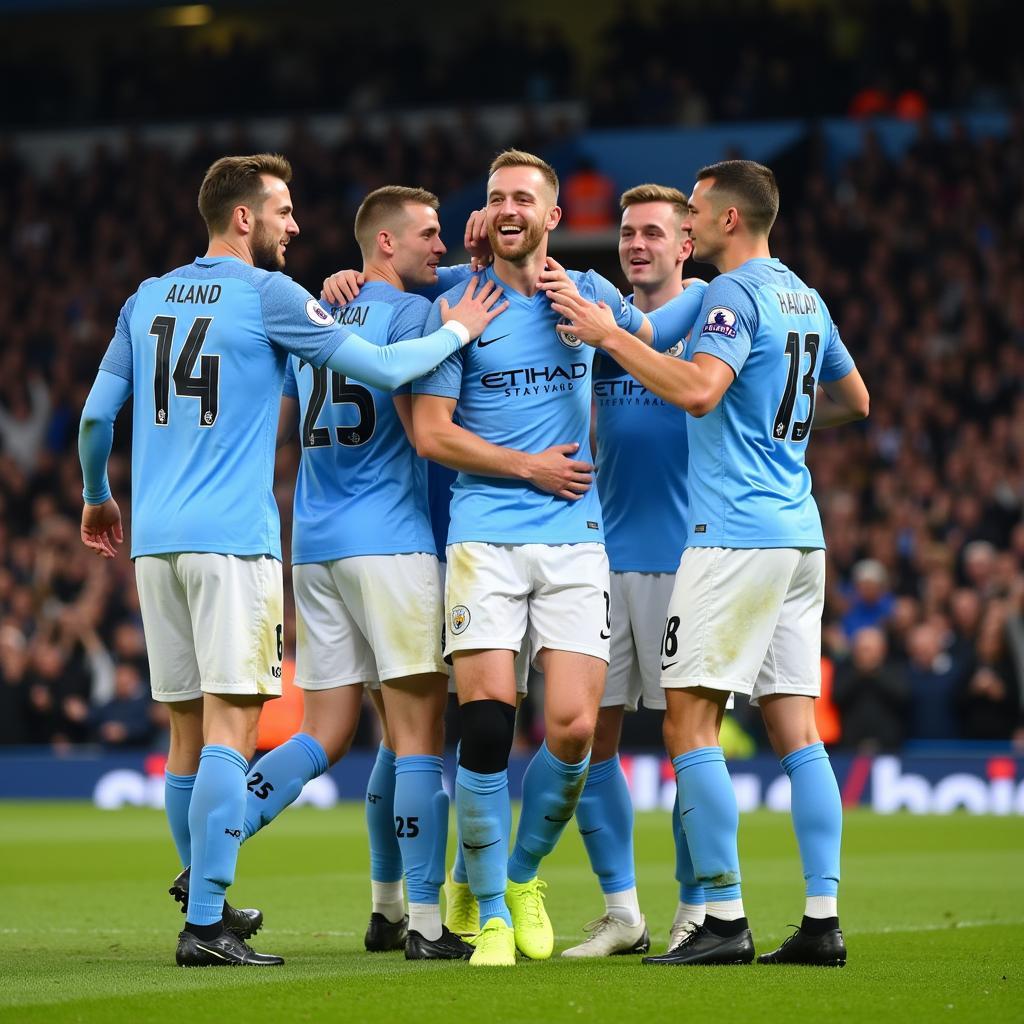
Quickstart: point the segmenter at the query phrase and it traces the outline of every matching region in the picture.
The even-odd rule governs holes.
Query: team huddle
[[[664,709],[664,736],[679,788],[672,819],[679,898],[666,953],[643,958],[650,965],[749,964],[756,955],[741,896],[737,804],[717,734],[728,699],[740,692],[760,707],[770,741],[791,781],[793,821],[806,883],[805,915],[793,936],[758,962],[842,966],[847,958],[837,910],[842,813],[838,787],[816,726],[825,544],[804,458],[809,432],[867,416],[868,394],[820,296],[768,252],[779,196],[771,170],[746,160],[704,167],[691,194],[647,184],[623,193],[619,254],[630,297],[596,273],[566,271],[546,253],[560,216],[556,172],[538,156],[510,149],[491,164],[485,205],[465,227],[473,265],[444,268],[437,198],[424,190],[390,185],[369,193],[355,219],[364,268],[328,277],[321,302],[280,272],[296,235],[288,162],[279,156],[224,157],[209,168],[198,197],[211,245],[195,262],[144,282],[125,304],[82,415],[83,542],[111,558],[124,533],[106,475],[117,411],[133,396],[132,547],[155,698],[168,704],[171,728],[165,787],[167,818],[182,867],[170,890],[187,915],[175,956],[180,966],[281,965],[245,942],[263,925],[262,913],[225,902],[240,848],[350,748],[366,689],[380,718],[383,739],[367,789],[372,901],[366,950],[404,950],[407,959],[467,959],[472,966],[514,966],[517,954],[546,960],[555,946],[539,866],[575,817],[606,906],[565,958],[649,952],[650,939],[636,891],[631,800],[617,753],[624,711]],[[274,450],[299,436],[292,543],[297,685],[305,692],[301,731],[251,766],[261,705],[280,693],[284,646],[280,524],[273,493]],[[507,772],[517,709],[532,671],[544,673],[544,741],[524,774],[521,816],[513,836]],[[442,784],[443,718],[450,685],[457,694],[462,731],[455,784],[456,858],[447,872],[449,798]],[[427,461],[454,472],[445,547],[434,540]],[[721,271],[711,284],[681,276],[690,255]]]

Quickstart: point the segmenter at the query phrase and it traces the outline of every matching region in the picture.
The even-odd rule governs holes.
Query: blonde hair
[[[623,192],[620,198],[620,208],[624,210],[633,205],[655,202],[664,202],[672,205],[680,219],[686,215],[688,208],[688,196],[676,188],[650,183],[645,183],[633,187]]]
[[[278,178],[287,184],[292,178],[292,169],[289,161],[280,154],[261,153],[252,155],[223,157],[214,162],[206,172],[199,191],[198,206],[211,236],[224,231],[229,226],[233,210],[241,204],[254,209],[262,204],[268,192],[261,176],[265,174]]]
[[[509,167],[533,167],[540,171],[544,179],[552,187],[557,201],[559,182],[557,174],[552,166],[541,158],[528,152],[514,149],[508,149],[498,155],[492,162],[489,169],[488,177],[492,176],[498,170]]]

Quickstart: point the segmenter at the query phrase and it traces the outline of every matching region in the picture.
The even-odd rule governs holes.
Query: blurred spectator
[[[561,202],[564,207],[564,224],[571,231],[588,231],[607,230],[616,222],[618,192],[612,179],[598,169],[593,162],[582,158],[561,186]]]
[[[88,715],[88,722],[93,738],[109,747],[118,748],[146,746],[152,741],[155,731],[149,690],[137,668],[128,662],[117,667],[114,679],[114,696],[108,701],[94,708]]]
[[[863,627],[853,634],[850,660],[836,671],[831,698],[840,711],[842,726],[841,746],[863,752],[898,750],[906,736],[910,687],[905,674],[889,661],[886,634],[877,627]]]
[[[842,619],[842,624],[847,637],[853,637],[860,629],[883,625],[892,613],[895,599],[889,590],[888,575],[883,565],[875,559],[864,559],[854,565],[852,572],[853,592],[849,600],[848,608]]]
[[[956,698],[962,675],[950,654],[942,648],[941,636],[936,625],[927,622],[915,626],[909,637],[909,660],[907,666],[907,675],[911,700],[910,707],[908,738],[918,740],[938,740],[961,737],[961,728],[957,716]]]
[[[27,396],[20,381],[15,381],[13,386],[8,389],[9,402],[0,401],[0,442],[3,451],[10,455],[25,471],[30,472],[35,469],[50,421],[51,405],[50,389],[40,376],[32,376],[27,383]]]

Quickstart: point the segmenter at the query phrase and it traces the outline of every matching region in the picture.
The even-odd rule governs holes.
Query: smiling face
[[[394,250],[393,263],[395,270],[407,287],[428,286],[435,283],[437,279],[436,267],[447,250],[441,239],[439,219],[436,210],[427,205],[419,203],[405,203],[403,210],[403,215],[393,231],[393,242]]]
[[[488,181],[487,215],[486,219],[488,236],[495,257],[513,263],[525,262],[540,246],[548,232],[556,226],[561,216],[554,191],[538,168],[527,166],[509,166],[496,170]]]
[[[623,272],[631,286],[655,290],[671,278],[680,276],[682,266],[692,249],[692,242],[681,232],[679,215],[672,203],[659,201],[635,203],[623,209],[619,242],[619,257]]]
[[[266,189],[266,197],[259,210],[253,210],[254,221],[249,243],[254,266],[271,271],[283,271],[285,264],[285,250],[291,239],[299,234],[299,228],[294,218],[290,192],[286,183],[279,178],[264,174],[260,176]]]

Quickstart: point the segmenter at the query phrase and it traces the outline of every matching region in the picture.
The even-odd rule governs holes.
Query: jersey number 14
[[[198,317],[193,321],[172,373],[169,366],[177,317],[159,314],[154,320],[149,333],[157,339],[154,378],[155,423],[160,426],[168,425],[170,418],[170,385],[173,380],[175,394],[180,397],[200,399],[199,427],[210,427],[215,423],[219,409],[219,355],[200,355],[209,328],[213,321],[213,317]],[[198,360],[200,368],[198,375],[193,375]]]

